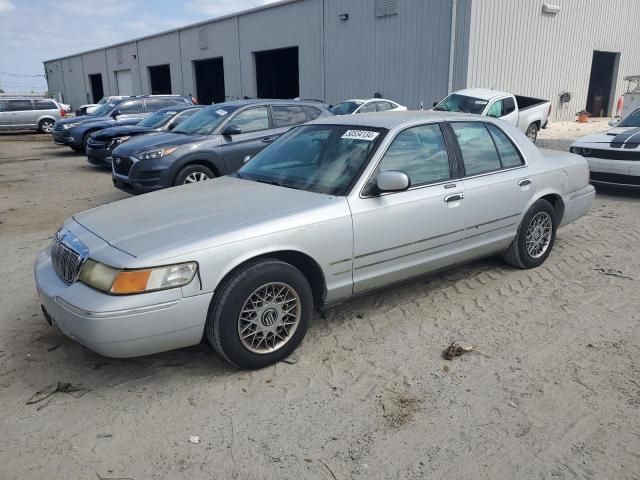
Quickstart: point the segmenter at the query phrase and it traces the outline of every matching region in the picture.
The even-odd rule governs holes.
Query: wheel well
[[[47,121],[51,121],[49,122],[55,123],[55,120],[49,117],[44,117],[39,120],[38,125],[40,125],[44,122]]]
[[[317,310],[320,308],[325,297],[326,289],[324,275],[321,268],[315,260],[306,254],[296,251],[289,250],[271,252],[251,258],[245,261],[226,274],[224,278],[218,283],[221,285],[231,276],[243,268],[249,263],[260,259],[271,258],[277,259],[290,264],[298,269],[307,278],[312,290],[314,306]]]
[[[564,214],[565,206],[564,208],[564,203],[560,195],[554,194],[549,194],[540,198],[548,201],[553,206],[556,213],[558,225],[560,223]]]
[[[537,129],[540,130],[541,128],[541,121],[538,120],[533,122],[529,125],[531,126],[532,125],[536,125]]]
[[[177,177],[183,169],[189,166],[196,165],[200,165],[208,168],[212,170],[212,171],[216,177],[220,176],[220,172],[213,162],[208,160],[198,159],[194,159],[186,162],[180,166],[178,170],[177,170],[173,179],[174,183]]]

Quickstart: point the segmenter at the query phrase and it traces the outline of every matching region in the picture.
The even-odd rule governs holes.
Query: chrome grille
[[[61,279],[68,283],[72,283],[76,281],[80,273],[82,266],[87,258],[87,254],[83,251],[87,248],[74,236],[67,232],[66,234],[59,232],[54,238],[51,247],[51,258],[54,270]],[[80,252],[73,249],[71,245],[79,246]]]

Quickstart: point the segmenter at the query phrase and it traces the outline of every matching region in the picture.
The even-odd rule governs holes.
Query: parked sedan
[[[406,111],[407,107],[401,105],[393,101],[380,98],[372,98],[370,99],[352,99],[344,101],[331,108],[331,111],[336,115],[342,115],[388,111]]]
[[[133,193],[143,193],[183,184],[203,181],[232,172],[241,166],[247,157],[257,153],[293,126],[321,117],[332,115],[327,108],[315,101],[289,100],[246,100],[216,104],[198,112],[170,132],[133,139],[113,150],[112,175],[114,187]]]
[[[485,117],[436,113],[410,112],[326,118],[292,129],[241,167],[236,174],[104,205],[67,219],[50,246],[38,255],[35,265],[35,280],[46,319],[69,337],[106,356],[129,357],[199,344],[204,335],[222,358],[242,368],[261,368],[287,357],[305,337],[312,309],[326,307],[356,295],[460,262],[501,253],[510,264],[520,268],[536,268],[548,258],[558,229],[587,213],[594,198],[594,189],[588,182],[588,166],[582,157],[568,153],[538,150],[516,127]]]
[[[613,120],[610,124],[613,128],[605,132],[586,136],[576,140],[569,150],[586,158],[590,168],[591,182],[597,185],[607,185],[636,188],[640,187],[640,107],[632,111],[619,122]]]
[[[88,139],[86,148],[87,160],[94,165],[106,166],[111,167],[112,150],[123,142],[143,134],[171,131],[189,117],[204,107],[192,105],[176,105],[156,112],[134,125],[125,125],[106,128],[95,132]]]

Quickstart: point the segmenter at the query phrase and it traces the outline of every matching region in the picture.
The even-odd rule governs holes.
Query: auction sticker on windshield
[[[219,109],[215,112],[219,115],[223,116],[228,114],[227,110]]]
[[[363,130],[348,130],[340,137],[343,139],[356,139],[368,141],[372,141],[376,139],[379,134],[379,132]]]

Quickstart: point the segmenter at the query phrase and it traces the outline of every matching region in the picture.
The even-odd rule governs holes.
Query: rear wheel
[[[313,301],[311,288],[305,276],[298,269],[283,261],[268,258],[255,261],[235,273],[221,285],[210,310],[205,329],[207,338],[218,353],[229,362],[241,368],[252,369],[262,368],[282,360],[293,352],[305,336],[313,307]]]
[[[526,133],[526,136],[534,143],[536,142],[538,133],[538,125],[535,123],[533,123],[528,126]]]
[[[216,177],[212,170],[205,166],[197,164],[195,165],[190,165],[182,169],[175,178],[174,186],[202,182]]]
[[[541,199],[536,201],[525,215],[519,227],[517,235],[509,247],[504,253],[504,257],[508,264],[521,268],[534,268],[542,264],[549,255],[554,244],[557,226],[557,219],[555,209],[548,201]]]
[[[53,131],[54,125],[54,121],[50,119],[44,119],[39,122],[38,128],[41,133],[50,133]]]

